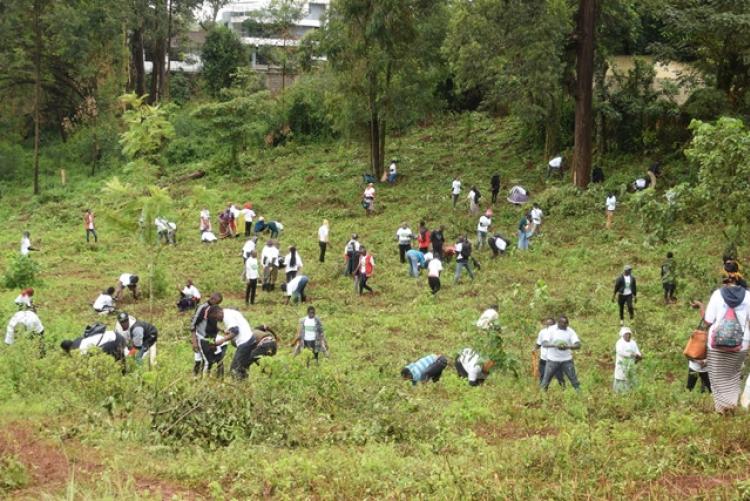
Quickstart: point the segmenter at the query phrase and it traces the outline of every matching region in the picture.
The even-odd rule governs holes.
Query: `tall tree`
[[[421,73],[425,69],[419,65],[425,60],[413,56],[415,48],[420,47],[419,40],[422,33],[419,28],[420,23],[429,22],[434,13],[442,11],[444,2],[437,0],[338,0],[331,4],[327,20],[321,34],[321,49],[327,56],[342,98],[346,106],[352,110],[350,116],[357,125],[362,124],[360,112],[364,112],[372,172],[380,178],[384,169],[384,153],[389,115],[393,112],[394,82],[402,77],[409,78],[408,73]]]
[[[593,146],[593,112],[592,108],[593,96],[594,56],[597,7],[597,0],[579,0],[579,7],[577,17],[576,44],[576,73],[575,112],[573,168],[573,183],[580,188],[586,188],[590,181]]]
[[[230,87],[238,67],[247,66],[249,62],[247,50],[234,32],[222,26],[215,26],[209,32],[204,43],[201,56],[203,64],[203,70],[202,74],[207,89],[211,95],[218,96],[221,89]]]

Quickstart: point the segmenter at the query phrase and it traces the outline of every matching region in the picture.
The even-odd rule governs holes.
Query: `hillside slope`
[[[6,434],[0,436],[0,490],[15,498],[59,497],[70,491],[79,498],[130,497],[150,492],[156,497],[381,498],[385,497],[544,498],[705,495],[728,497],[748,492],[746,414],[720,420],[712,412],[711,396],[685,392],[686,362],[680,351],[697,318],[686,300],[706,297],[717,282],[722,248],[710,225],[680,227],[669,246],[647,247],[629,196],[622,197],[613,231],[604,230],[603,188],[578,196],[559,181],[544,183],[540,153],[521,149],[513,125],[475,115],[471,122],[446,119],[391,141],[388,155],[399,158],[401,178],[395,186],[377,185],[377,215],[366,219],[360,204],[365,151],[342,143],[310,146],[292,145],[259,154],[241,171],[170,186],[178,227],[178,246],[161,249],[158,260],[171,287],[169,296],[125,303],[122,308],[160,327],[159,364],[151,371],[134,368],[122,377],[106,357],[68,358],[58,352],[59,340],[79,334],[85,324],[97,321],[88,305],[124,271],[147,276],[152,249],[139,243],[136,234],[123,232],[106,214],[112,203],[101,189],[111,173],[92,179],[75,179],[66,187],[53,187],[38,201],[13,190],[0,202],[0,216],[10,223],[0,228],[5,255],[16,253],[21,231],[28,228],[41,251],[33,256],[43,269],[35,298],[47,332],[49,356],[38,361],[32,342],[26,339],[0,350],[0,414]],[[504,194],[512,184],[524,184],[546,212],[543,236],[534,239],[529,253],[515,251],[493,261],[486,249],[476,253],[482,264],[475,281],[452,285],[453,265],[444,271],[442,292],[432,298],[424,275],[412,280],[399,260],[394,234],[401,221],[445,226],[449,243],[462,231],[475,240],[476,218],[467,214],[464,196],[475,183],[489,203],[489,177],[500,171]],[[306,306],[284,306],[280,292],[260,293],[256,306],[243,305],[241,239],[207,246],[198,243],[198,211],[206,205],[214,216],[229,202],[252,201],[258,214],[284,222],[282,248],[296,243],[311,281],[306,292],[324,322],[332,356],[307,368],[308,353],[293,359],[288,348]],[[193,380],[187,316],[175,312],[176,288],[190,277],[205,295],[217,289],[254,324],[270,323],[284,339],[278,355],[253,368],[248,382]],[[465,346],[486,347],[491,341],[472,324],[490,303],[499,303],[505,351],[518,362],[519,377],[497,370],[481,388],[470,388],[449,366],[440,382],[412,387],[398,377],[401,366],[431,352],[453,355]],[[582,393],[552,387],[543,395],[530,375],[531,352],[542,317],[566,313],[584,346],[575,356]],[[619,328],[615,305],[610,301],[613,280],[628,262],[639,280],[639,300],[633,328],[645,359],[639,368],[639,389],[623,397],[612,394],[613,351]],[[350,280],[341,275],[343,245],[354,231],[376,258],[375,295],[355,296]],[[663,306],[658,268],[667,249],[674,251],[681,270],[678,306]],[[22,453],[29,441],[67,454],[59,475],[41,479],[39,457]],[[501,198],[494,208],[494,226],[513,237],[521,212]],[[606,184],[612,190],[644,171],[646,162],[620,162]],[[86,245],[81,224],[83,210],[90,205],[99,216],[99,244]],[[331,247],[325,264],[317,263],[317,229],[324,218],[331,220]],[[460,174],[465,187],[460,208],[451,209],[449,191],[451,176]],[[0,292],[2,319],[11,316],[16,290]],[[17,429],[31,430],[19,441]],[[118,173],[134,182],[138,176]]]

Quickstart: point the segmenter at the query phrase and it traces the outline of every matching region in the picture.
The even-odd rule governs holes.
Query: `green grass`
[[[176,203],[179,246],[162,249],[159,259],[171,287],[191,277],[205,295],[217,289],[253,323],[266,322],[282,334],[283,346],[277,356],[252,369],[248,383],[192,381],[187,315],[177,314],[172,295],[124,307],[160,327],[159,368],[150,372],[133,370],[122,378],[106,358],[68,359],[55,350],[59,340],[80,334],[84,325],[97,320],[87,305],[124,271],[145,275],[151,251],[104,216],[111,205],[100,189],[113,171],[90,179],[74,175],[67,187],[47,183],[45,195],[35,200],[19,188],[4,190],[0,217],[9,222],[0,229],[5,255],[14,254],[22,230],[30,228],[42,271],[35,298],[51,344],[49,357],[37,361],[28,340],[0,350],[0,423],[34,420],[40,440],[93,450],[103,481],[79,474],[64,484],[42,485],[36,492],[55,498],[96,499],[143,495],[143,476],[179,486],[178,498],[192,488],[205,497],[354,498],[411,497],[466,498],[566,498],[701,495],[730,498],[747,494],[748,416],[717,418],[709,396],[684,391],[687,364],[680,352],[698,316],[686,305],[688,298],[706,298],[715,285],[723,245],[713,224],[678,225],[669,246],[647,247],[632,200],[624,196],[612,232],[604,231],[603,195],[584,195],[572,212],[562,205],[546,206],[545,234],[533,242],[531,251],[491,260],[487,250],[476,253],[483,265],[475,281],[452,285],[453,265],[444,271],[442,292],[431,298],[425,276],[413,281],[399,262],[394,235],[400,222],[444,224],[451,243],[460,231],[475,239],[476,218],[450,206],[449,191],[451,176],[461,174],[465,189],[476,183],[489,203],[489,177],[499,169],[504,189],[519,182],[542,200],[554,200],[559,181],[545,185],[540,152],[521,148],[514,125],[474,115],[471,120],[445,119],[390,141],[386,155],[399,157],[401,178],[397,186],[378,185],[377,215],[366,219],[359,203],[366,150],[342,143],[284,147],[247,156],[232,177],[217,176],[169,188]],[[287,348],[306,306],[284,306],[280,292],[260,293],[256,307],[243,307],[241,241],[222,241],[211,248],[198,244],[198,209],[209,205],[213,216],[229,201],[253,201],[257,213],[284,222],[283,245],[296,244],[311,280],[307,291],[326,327],[332,356],[307,369],[305,355],[294,359]],[[506,350],[521,363],[521,376],[494,372],[483,387],[471,388],[449,367],[440,383],[412,387],[398,378],[401,366],[431,352],[453,353],[485,341],[472,325],[483,309],[498,302]],[[529,375],[531,352],[543,315],[567,313],[583,344],[575,359],[583,390],[580,395],[553,386],[545,396]],[[619,328],[615,305],[610,302],[613,281],[625,263],[633,264],[640,287],[635,336],[646,358],[639,368],[640,388],[624,397],[612,394],[613,351]],[[376,257],[375,296],[357,297],[341,271],[343,246],[353,231]],[[658,267],[668,249],[683,266],[677,307],[662,306]],[[648,159],[614,159],[607,186],[614,189],[644,170]],[[495,207],[494,226],[513,237],[521,211],[501,200]],[[100,244],[88,246],[83,239],[82,212],[89,205],[98,213]],[[332,245],[325,265],[317,264],[317,229],[324,217],[330,220]],[[0,291],[0,312],[5,320],[12,312],[15,290]],[[189,413],[197,401],[208,403]]]

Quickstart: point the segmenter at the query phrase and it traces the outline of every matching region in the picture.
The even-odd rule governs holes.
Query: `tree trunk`
[[[168,18],[166,45],[166,70],[164,75],[162,95],[164,100],[168,101],[170,98],[170,90],[169,85],[171,66],[171,57],[170,57],[172,34],[172,20],[173,14],[172,9],[174,0],[167,0]]]
[[[600,157],[607,154],[606,118],[601,109],[601,105],[607,101],[606,74],[609,67],[606,60],[600,59],[597,65],[595,77],[597,98],[600,105],[600,111],[596,114],[595,129],[595,141],[597,153]]]
[[[40,0],[35,0],[33,7],[34,52],[33,56],[34,64],[34,102],[33,106],[34,122],[33,188],[33,192],[36,196],[40,193],[39,180],[40,133],[41,109],[42,80],[41,69],[43,44],[41,20],[42,8]]]
[[[545,135],[544,156],[545,162],[551,158],[558,152],[559,144],[560,116],[561,114],[559,93],[555,92],[551,97],[549,109],[546,119],[545,126]]]
[[[379,107],[377,101],[377,77],[373,71],[368,75],[369,85],[369,98],[370,120],[369,129],[370,127],[370,138],[369,142],[372,174],[379,179],[382,172],[382,160],[380,156],[380,122]]]
[[[575,120],[573,166],[573,182],[577,187],[586,188],[590,181],[592,158],[592,137],[593,127],[592,104],[594,57],[594,39],[596,23],[596,0],[579,0],[579,7],[577,23],[576,71]]]
[[[130,39],[131,61],[132,70],[131,79],[131,87],[138,97],[146,94],[145,83],[144,52],[143,31],[142,25],[133,30]]]

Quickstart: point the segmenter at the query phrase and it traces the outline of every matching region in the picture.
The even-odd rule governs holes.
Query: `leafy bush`
[[[284,108],[283,112],[284,122],[288,125],[295,137],[314,139],[325,139],[333,136],[333,129],[325,103],[325,94],[327,82],[323,76],[317,75],[305,75],[300,78],[290,87],[286,91],[283,97]]]
[[[572,185],[567,184],[562,186],[551,186],[538,195],[534,195],[534,199],[548,214],[552,214],[556,216],[568,216],[585,215],[590,214],[592,207],[602,206],[606,197],[606,193],[603,187],[598,185],[590,185],[588,190],[581,190]]]
[[[23,256],[19,254],[11,258],[4,275],[4,284],[6,288],[23,288],[31,286],[35,284],[40,267],[31,257]]]
[[[5,455],[0,460],[0,492],[18,489],[25,486],[29,481],[29,475],[25,467],[15,456],[9,455]]]
[[[725,92],[712,87],[704,87],[695,90],[688,98],[681,108],[681,112],[685,114],[689,120],[694,119],[707,121],[714,120],[731,110],[729,101]]]

